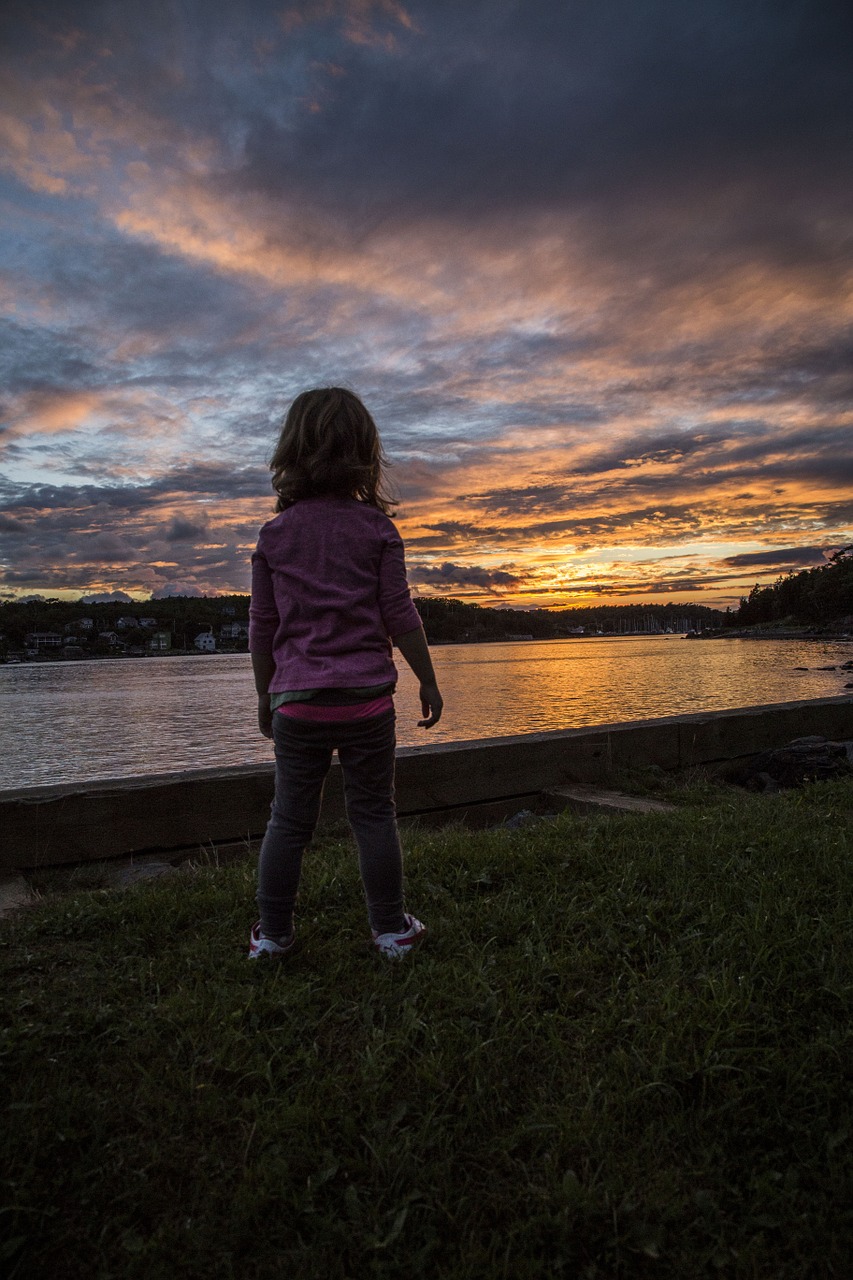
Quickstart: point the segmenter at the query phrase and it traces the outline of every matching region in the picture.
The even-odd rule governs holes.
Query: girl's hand
[[[272,713],[269,694],[258,694],[258,723],[261,734],[270,740],[273,737],[272,728]]]
[[[430,728],[440,719],[443,708],[443,699],[435,682],[425,682],[420,685],[421,708],[424,719],[418,721],[419,727]]]

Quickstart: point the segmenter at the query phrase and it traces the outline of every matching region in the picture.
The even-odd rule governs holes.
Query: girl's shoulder
[[[377,508],[353,498],[317,497],[298,500],[263,525],[260,531],[260,541],[286,534],[289,529],[346,527],[354,531],[359,529],[384,539],[399,539],[399,534],[391,518]]]

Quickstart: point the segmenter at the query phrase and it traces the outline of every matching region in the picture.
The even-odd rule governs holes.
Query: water
[[[435,647],[433,656],[446,706],[443,720],[429,732],[418,729],[417,684],[401,660],[397,702],[399,743],[406,745],[465,740],[829,696],[842,693],[853,672],[818,670],[853,658],[853,642],[744,641],[685,640],[675,635],[469,645]],[[256,732],[253,682],[248,655],[192,656],[0,666],[0,789],[267,761],[272,758],[271,744]]]

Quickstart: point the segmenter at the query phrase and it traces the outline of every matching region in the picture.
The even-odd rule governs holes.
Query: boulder
[[[806,783],[850,775],[853,771],[845,744],[815,735],[796,739],[782,747],[766,751],[746,762],[739,762],[738,767],[729,774],[730,780],[753,791],[774,791],[779,789],[800,787]]]
[[[507,828],[512,829],[518,829],[529,825],[538,821],[537,815],[528,809],[524,809],[505,819],[502,825]]]

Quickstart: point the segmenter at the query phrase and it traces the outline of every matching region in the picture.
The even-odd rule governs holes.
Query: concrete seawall
[[[529,805],[542,791],[574,782],[607,784],[615,770],[655,765],[667,771],[740,759],[811,733],[842,740],[853,738],[853,697],[832,698],[466,742],[399,748],[397,771],[398,811],[401,819],[484,822]],[[264,833],[273,789],[272,763],[0,792],[0,874],[33,867],[77,863],[154,850],[169,851],[256,837]],[[326,787],[321,822],[331,822],[345,817],[340,771],[335,761]]]

